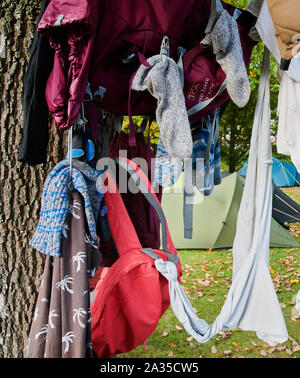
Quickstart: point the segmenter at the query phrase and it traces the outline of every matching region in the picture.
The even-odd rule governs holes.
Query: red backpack
[[[160,204],[148,179],[141,169],[133,162],[124,158],[116,158],[116,162],[122,168],[127,170],[137,186],[154,208],[162,225],[162,240],[163,250],[159,250],[142,247],[117,187],[116,182],[109,170],[104,173],[106,190],[105,195],[109,225],[120,256],[106,273],[103,279],[98,282],[94,292],[95,298],[91,306],[91,322],[93,351],[97,357],[110,357],[116,354],[128,352],[144,342],[154,331],[160,319],[170,304],[168,281],[156,270],[154,259],[169,260],[176,263],[179,281],[182,274],[182,269],[177,253],[170,236],[166,220]]]

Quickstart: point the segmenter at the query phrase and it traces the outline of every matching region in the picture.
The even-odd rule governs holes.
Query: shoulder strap
[[[169,231],[166,219],[162,209],[161,205],[151,184],[149,180],[143,171],[134,162],[122,157],[114,159],[119,165],[121,167],[127,170],[139,189],[156,212],[159,220],[162,226],[162,243],[163,249],[167,254],[171,253],[172,254],[177,252],[173,244]]]
[[[209,99],[202,102],[200,102],[188,110],[187,113],[189,117],[199,112],[209,105],[213,100],[223,93],[223,92],[226,88],[227,83],[226,79],[225,79],[222,84],[215,96]]]
[[[224,9],[222,4],[220,0],[211,0],[211,8],[210,17],[207,25],[205,31],[206,34],[210,32],[212,32],[211,31],[216,20],[220,15]]]

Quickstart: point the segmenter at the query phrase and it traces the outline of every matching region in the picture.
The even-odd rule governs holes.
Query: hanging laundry
[[[261,39],[265,44],[276,60],[280,64],[281,60],[281,56],[278,44],[276,37],[274,24],[266,0],[263,1],[260,12],[255,25]],[[293,56],[290,62],[288,70],[284,71],[293,79],[300,82],[300,52]]]
[[[192,180],[194,185],[203,195],[207,196],[211,194],[214,188],[214,185],[219,185],[221,182],[221,156],[219,140],[219,109],[217,109],[215,113],[207,117],[203,120],[201,129],[197,131],[193,137],[194,142],[192,158],[193,176]]]
[[[201,40],[205,35],[206,27],[211,15],[211,6],[214,0],[177,0],[173,2],[171,10],[165,0],[154,6],[151,1],[142,2],[133,0],[129,9],[125,0],[109,1],[75,1],[71,3],[52,0],[46,10],[38,26],[38,31],[47,37],[57,56],[53,69],[47,83],[46,92],[47,102],[51,113],[58,127],[62,130],[70,127],[75,122],[82,102],[88,88],[93,97],[100,87],[106,91],[101,101],[101,107],[108,112],[116,114],[128,114],[128,92],[131,75],[138,69],[139,64],[137,52],[141,53],[147,58],[159,53],[162,35],[170,35],[170,57],[177,60],[179,56],[178,50],[180,41],[190,48]],[[132,115],[149,115],[154,113],[156,108],[156,102],[150,94],[144,93],[134,93],[132,100]],[[221,1],[222,5],[232,16],[236,8]],[[61,78],[58,83],[57,77]]]
[[[37,301],[28,339],[24,352],[25,358],[85,358],[92,357],[91,321],[89,280],[95,272],[100,262],[100,254],[90,235],[85,213],[84,200],[79,191],[72,191],[69,195],[69,207],[64,226],[61,244],[62,257],[55,257],[48,255],[46,259]]]
[[[182,159],[191,157],[193,145],[190,127],[178,69],[175,61],[167,56],[159,55],[148,58],[149,68],[142,64],[139,68],[133,80],[132,89],[138,91],[143,91],[148,90],[152,96],[157,99],[156,118],[160,132],[160,137],[167,151],[171,157],[180,158]]]
[[[162,275],[168,279],[171,304],[174,313],[186,330],[199,342],[204,343],[221,331],[239,328],[246,330],[256,331],[257,336],[270,345],[284,342],[289,339],[284,319],[269,271],[269,250],[270,224],[272,208],[272,179],[271,175],[272,157],[270,138],[269,54],[267,50],[264,56],[261,79],[251,141],[249,160],[249,168],[239,213],[236,234],[233,249],[233,275],[232,284],[220,313],[212,324],[208,324],[204,319],[198,318],[176,278],[176,266],[172,262],[155,259],[155,266]]]
[[[276,144],[278,153],[290,156],[293,163],[297,169],[298,172],[300,172],[300,99],[300,82],[297,82],[290,78],[287,73],[283,71],[280,85],[280,89],[278,101],[278,128]]]
[[[244,61],[237,23],[233,17],[225,10],[223,10],[219,18],[215,24],[211,32],[207,34],[201,42],[202,46],[207,46],[211,48],[216,57],[218,63],[226,74],[226,86],[228,93],[235,104],[240,107],[244,107],[249,101],[251,90],[247,72]]]
[[[282,68],[287,69],[288,65],[284,68],[286,60],[288,63],[300,50],[300,2],[297,0],[266,0],[273,22],[276,36],[281,58],[284,60],[282,64],[284,65]]]
[[[300,166],[299,162],[300,156],[299,148],[297,150],[297,142],[300,138],[300,115],[299,111],[300,97],[300,56],[299,54],[291,59],[291,62],[288,70],[280,72],[281,80],[278,101],[278,127],[276,144],[278,153],[281,153],[290,156],[293,163],[299,172]],[[267,1],[265,0],[262,5],[260,13],[255,27],[256,27],[262,39],[279,64],[281,60],[281,55],[275,33],[275,29],[268,5]]]
[[[61,241],[65,222],[65,218],[68,210],[68,193],[70,189],[70,183],[80,192],[84,199],[84,203],[87,221],[92,240],[95,244],[99,243],[96,231],[96,225],[100,204],[103,199],[104,190],[97,181],[98,176],[97,171],[92,168],[84,162],[73,160],[72,174],[70,171],[69,160],[63,160],[53,168],[46,180],[43,190],[40,217],[36,230],[30,242],[33,247],[46,255],[57,256],[61,255]],[[103,213],[107,210],[104,206]]]
[[[165,147],[161,138],[160,138],[157,145],[157,149],[155,158],[154,177],[154,182],[162,186],[163,187],[167,187],[175,184],[182,172],[182,160],[179,158],[171,157],[168,153]]]
[[[31,49],[31,53],[24,84],[23,107],[23,131],[22,140],[19,149],[18,160],[31,165],[35,165],[45,163],[47,159],[48,135],[49,112],[45,96],[45,89],[48,78],[53,67],[54,51],[49,44],[47,37],[37,32],[37,26],[36,28]],[[51,0],[44,0],[42,4],[38,20],[38,24],[41,19]]]

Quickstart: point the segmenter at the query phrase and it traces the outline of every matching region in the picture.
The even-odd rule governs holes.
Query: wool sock
[[[193,144],[189,121],[188,117],[177,64],[173,59],[166,56],[154,55],[147,60],[151,64],[151,68],[142,64],[138,69],[132,84],[132,90],[143,91],[147,89],[157,100],[156,118],[160,131],[160,136],[165,147],[170,157],[183,159],[191,156],[193,147]]]
[[[243,55],[237,23],[233,17],[225,10],[224,10],[214,26],[211,32],[207,34],[201,42],[201,45],[211,48],[216,57],[218,63],[226,74],[227,86],[227,90],[229,95],[235,104],[240,107],[244,107],[249,101],[251,90],[246,67],[243,59]]]

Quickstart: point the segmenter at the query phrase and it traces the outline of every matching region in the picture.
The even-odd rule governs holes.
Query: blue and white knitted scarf
[[[38,226],[29,244],[42,253],[53,256],[61,256],[60,248],[62,233],[66,216],[68,211],[68,200],[69,184],[71,179],[69,161],[64,160],[57,164],[49,174],[47,178],[43,189],[40,216]],[[73,160],[72,165],[72,182],[74,189],[78,191],[83,197],[87,222],[92,240],[96,245],[98,243],[96,231],[96,223],[100,204],[104,196],[104,190],[99,179],[97,183],[98,172],[84,162]],[[106,206],[102,210],[102,216],[106,211]]]

